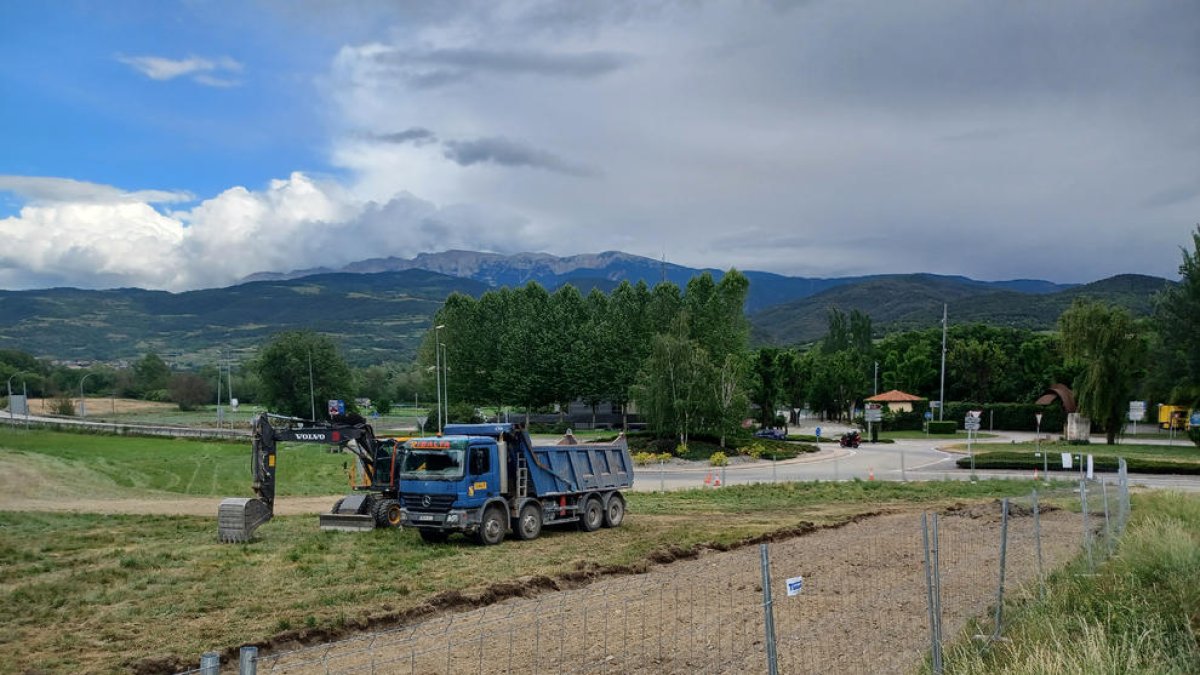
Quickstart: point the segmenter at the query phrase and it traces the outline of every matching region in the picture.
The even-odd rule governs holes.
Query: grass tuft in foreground
[[[945,661],[947,673],[1200,673],[1200,498],[1168,492],[1134,496],[1133,518],[1115,556],[1089,575],[1082,560],[1050,577],[1046,600],[1016,608],[1004,635],[1009,639],[981,651],[979,645],[964,639],[946,651]]]

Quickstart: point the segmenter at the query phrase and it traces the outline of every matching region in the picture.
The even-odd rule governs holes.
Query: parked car
[[[784,430],[775,428],[763,428],[754,433],[755,437],[781,441],[787,440],[787,434]]]

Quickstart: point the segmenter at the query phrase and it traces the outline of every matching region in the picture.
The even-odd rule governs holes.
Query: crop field
[[[800,483],[629,495],[630,516],[622,527],[588,534],[550,529],[536,542],[508,541],[497,547],[479,547],[456,537],[444,545],[426,545],[413,532],[321,533],[313,515],[282,515],[260,529],[258,540],[244,546],[216,543],[215,510],[220,497],[248,495],[247,444],[98,436],[64,433],[0,431],[0,565],[7,572],[0,584],[0,651],[11,656],[0,664],[1,672],[143,671],[160,672],[192,665],[200,652],[252,644],[307,643],[495,602],[495,585],[522,579],[547,578],[577,585],[616,575],[647,572],[704,549],[736,547],[764,536],[786,540],[808,525],[839,523],[867,513],[896,513],[1028,493],[1032,484],[1020,481],[897,483]],[[331,454],[316,446],[285,447],[280,460],[280,492],[283,497],[325,503],[344,490],[343,455]],[[132,513],[112,513],[111,504],[141,503]],[[69,513],[54,507],[69,501]]]

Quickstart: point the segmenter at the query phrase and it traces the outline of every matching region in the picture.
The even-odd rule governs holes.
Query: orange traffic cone
[[[711,486],[713,479],[712,472],[708,472],[704,480],[704,486]]]
[[[715,476],[714,478],[713,487],[720,487],[721,485],[721,481],[719,476]]]
[[[870,467],[869,470],[868,480],[870,481],[874,481],[875,479],[874,474],[873,467]]]
[[[1033,475],[1033,480],[1038,480],[1038,469],[1035,467]]]

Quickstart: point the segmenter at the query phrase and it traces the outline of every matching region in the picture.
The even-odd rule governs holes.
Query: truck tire
[[[514,530],[518,538],[522,540],[535,540],[540,534],[543,522],[541,506],[535,502],[528,502],[521,509],[515,525]]]
[[[579,524],[580,529],[586,532],[592,532],[597,530],[602,526],[604,519],[604,510],[599,499],[595,497],[589,497],[585,503],[580,514]]]
[[[426,528],[419,528],[419,534],[424,541],[428,543],[445,543],[449,537],[449,533],[445,531]]]
[[[373,514],[375,520],[378,527],[385,528],[397,528],[401,526],[402,516],[401,508],[397,500],[389,499],[383,499],[375,502]]]
[[[619,527],[623,521],[625,510],[625,502],[623,498],[620,494],[614,493],[609,499],[607,506],[604,511],[603,522],[603,527],[608,528],[612,528]]]
[[[479,529],[475,536],[478,543],[485,545],[493,545],[498,544],[504,539],[507,522],[507,518],[504,512],[495,505],[487,508],[480,522]]]

